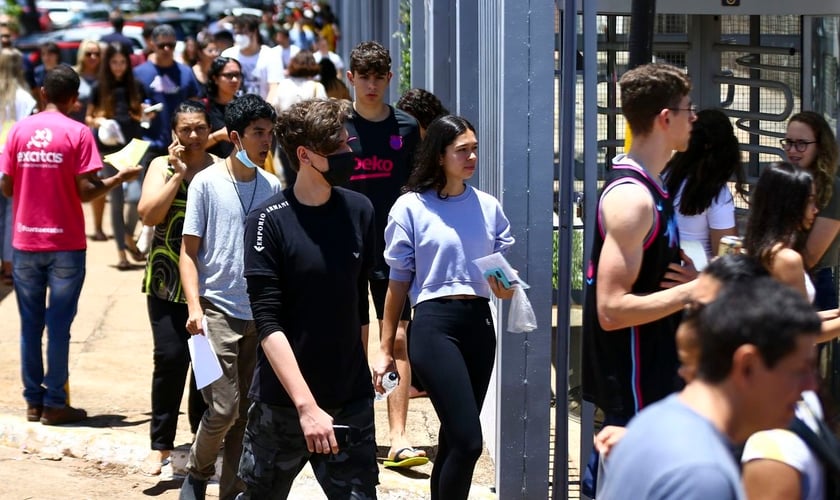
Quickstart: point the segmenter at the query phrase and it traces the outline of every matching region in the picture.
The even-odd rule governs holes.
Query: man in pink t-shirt
[[[81,202],[93,200],[139,175],[141,167],[126,168],[108,179],[99,179],[95,173],[103,166],[92,134],[86,126],[66,116],[77,100],[80,79],[70,66],[61,65],[47,73],[41,92],[46,104],[44,111],[16,123],[10,131],[0,161],[0,171],[5,175],[0,183],[4,196],[13,197],[13,279],[21,320],[21,363],[28,420],[54,426],[86,419],[86,411],[68,406],[65,388],[68,377],[70,327],[75,316],[85,273],[86,240]],[[48,335],[46,375],[42,356],[42,336],[45,325]],[[49,288],[49,307],[46,299]]]

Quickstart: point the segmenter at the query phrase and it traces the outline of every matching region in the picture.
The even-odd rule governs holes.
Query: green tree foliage
[[[401,0],[399,7],[399,25],[403,28],[398,32],[392,35],[400,40],[401,64],[399,70],[399,90],[401,95],[411,88],[411,64],[410,43],[411,21],[411,5],[410,0]]]
[[[162,0],[139,0],[139,8],[141,12],[152,12],[157,11]]]

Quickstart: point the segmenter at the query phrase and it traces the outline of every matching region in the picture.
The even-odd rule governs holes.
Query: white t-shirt
[[[757,459],[769,459],[783,463],[797,470],[801,476],[801,500],[824,500],[825,482],[824,472],[818,457],[814,455],[803,440],[794,433],[786,429],[774,429],[756,433],[751,436],[746,443],[742,458],[742,464]],[[802,400],[797,405],[796,416],[805,422],[813,431],[818,432],[818,425],[816,419],[822,419],[822,412],[816,395],[811,391],[802,392]]]
[[[301,49],[297,46],[290,43],[289,47],[285,48],[279,45],[272,48],[275,53],[274,58],[278,57],[283,61],[284,68],[288,67],[291,60]]]
[[[233,46],[223,51],[221,55],[235,59],[239,62],[242,68],[243,78],[241,89],[243,93],[250,93],[259,95],[264,99],[268,96],[269,83],[276,83],[284,79],[284,67],[282,61],[272,49],[263,45],[258,52],[252,55],[242,55],[238,46]]]
[[[680,213],[680,203],[685,183],[684,181],[674,199],[674,204],[678,228],[681,241],[697,241],[702,244],[708,256],[712,256],[712,252],[710,240],[710,229],[722,230],[735,227],[734,200],[728,186],[724,185],[719,193],[710,206],[703,214],[687,216]]]
[[[279,82],[275,95],[274,102],[271,103],[279,113],[294,104],[300,101],[313,98],[322,99],[327,99],[326,91],[321,83],[307,78],[297,77],[290,77]]]
[[[342,58],[337,54],[331,51],[329,51],[327,55],[328,59],[334,64],[338,73],[341,74],[344,72],[345,67]],[[313,55],[316,62],[320,63],[323,55],[320,51],[316,51]]]

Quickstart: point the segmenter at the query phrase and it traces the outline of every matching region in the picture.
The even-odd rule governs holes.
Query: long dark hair
[[[728,181],[734,176],[736,192],[746,201],[747,196],[745,176],[742,165],[738,142],[729,118],[721,111],[716,109],[699,111],[693,127],[688,148],[683,152],[676,153],[668,163],[665,170],[667,190],[674,196],[685,182],[680,200],[679,213],[689,216],[701,214],[710,207]]]
[[[125,86],[128,100],[129,113],[137,119],[141,114],[141,96],[132,71],[131,62],[131,49],[128,45],[115,41],[107,44],[104,51],[104,56],[100,65],[99,92],[100,103],[96,103],[106,117],[113,118],[115,111],[115,94],[114,89],[119,86]],[[110,60],[119,53],[125,57],[127,67],[122,79],[118,81],[110,68]]]
[[[227,63],[234,62],[240,67],[240,73],[241,71],[241,65],[238,60],[230,57],[222,56],[218,56],[212,61],[209,71],[208,69],[206,88],[207,86],[207,94],[210,99],[215,99],[218,95],[218,86],[215,80],[222,72]]]
[[[769,270],[775,255],[774,248],[779,243],[800,253],[804,248],[807,235],[802,226],[802,222],[814,181],[810,173],[787,162],[778,162],[764,169],[752,193],[749,216],[744,241],[744,247],[749,254],[755,257]]]
[[[445,115],[432,122],[426,132],[426,136],[419,146],[415,156],[415,164],[406,185],[402,188],[403,192],[424,192],[430,189],[435,189],[439,197],[446,198],[441,194],[447,182],[444,170],[441,161],[447,147],[453,143],[457,137],[469,130],[475,133],[475,129],[471,123],[463,117],[452,115]]]

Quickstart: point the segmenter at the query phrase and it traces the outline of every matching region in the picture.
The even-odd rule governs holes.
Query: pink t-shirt
[[[13,248],[25,251],[67,251],[86,249],[86,241],[83,212],[75,181],[75,176],[100,169],[102,164],[92,133],[88,127],[56,111],[45,111],[26,118],[16,123],[11,130],[3,153],[0,157],[0,171],[13,178]]]

